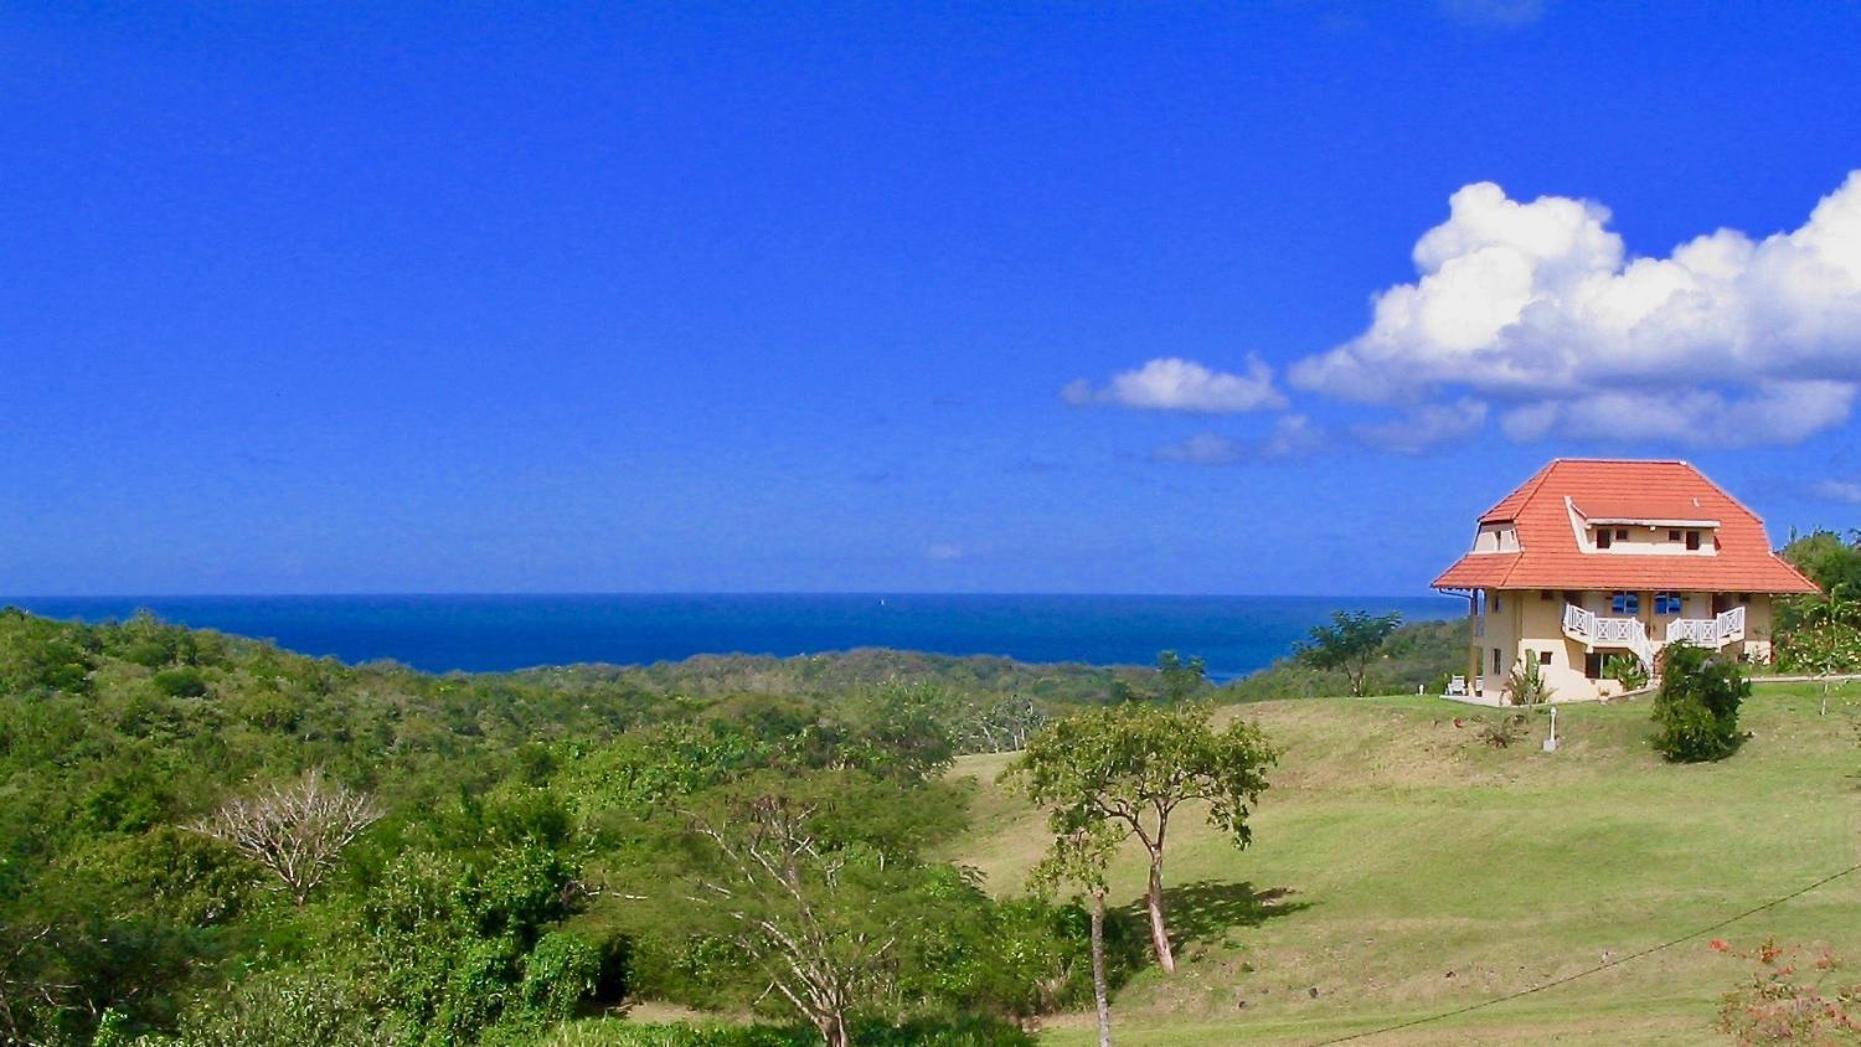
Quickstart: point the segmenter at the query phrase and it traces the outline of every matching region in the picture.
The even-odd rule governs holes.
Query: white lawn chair
[[[1465,676],[1452,676],[1444,692],[1446,696],[1468,697],[1467,682]]]

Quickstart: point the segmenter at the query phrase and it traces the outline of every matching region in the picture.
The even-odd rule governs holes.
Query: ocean
[[[497,671],[568,663],[642,664],[706,654],[741,653],[795,656],[868,646],[961,655],[1001,655],[1029,662],[1081,662],[1100,665],[1152,663],[1161,649],[1204,658],[1211,676],[1224,681],[1265,667],[1338,609],[1402,613],[1408,621],[1464,615],[1464,603],[1450,598],[1058,595],[771,594],[767,595],[388,595],[49,597],[0,600],[50,618],[104,621],[147,609],[167,621],[271,640],[290,650],[352,662],[389,659],[427,671]]]

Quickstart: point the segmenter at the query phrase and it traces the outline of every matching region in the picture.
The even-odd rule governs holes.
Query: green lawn
[[[1755,735],[1737,755],[1716,766],[1667,766],[1647,746],[1649,702],[1559,707],[1560,752],[1542,753],[1542,712],[1528,740],[1509,750],[1484,746],[1471,720],[1498,714],[1432,698],[1319,699],[1241,706],[1286,749],[1255,822],[1256,844],[1240,853],[1192,818],[1174,827],[1167,873],[1182,965],[1173,979],[1148,969],[1120,991],[1113,1003],[1120,1044],[1310,1042],[1450,1009],[1538,984],[1699,929],[1861,860],[1861,752],[1855,744],[1861,685],[1848,685],[1821,714],[1819,685],[1768,685],[1747,705],[1743,725]],[[1748,964],[1712,952],[1701,938],[1543,993],[1364,1043],[1527,1042],[1694,1043],[1710,1039],[1716,998],[1748,975]],[[1014,892],[1045,841],[1040,817],[994,783],[1006,756],[960,760],[953,774],[977,781],[975,829],[949,857],[981,868],[997,892]],[[1744,946],[1773,935],[1781,941],[1826,943],[1861,964],[1861,872],[1710,935]],[[1093,1036],[1088,1015],[1050,1022],[1052,1043],[1088,1043]],[[1115,896],[1137,899],[1142,867],[1134,851],[1116,869]]]

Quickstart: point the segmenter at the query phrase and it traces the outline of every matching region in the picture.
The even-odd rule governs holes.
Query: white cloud
[[[1818,496],[1829,500],[1861,505],[1861,482],[1825,480],[1817,484],[1814,489]]]
[[[1231,465],[1247,461],[1282,459],[1314,453],[1325,445],[1325,432],[1304,415],[1290,414],[1277,418],[1271,432],[1264,439],[1249,441],[1237,440],[1209,432],[1197,434],[1177,443],[1158,448],[1151,455],[1152,461],[1213,466]]]
[[[1344,345],[1296,362],[1288,374],[1292,385],[1359,402],[1415,405],[1466,396],[1502,403],[1502,429],[1515,440],[1545,436],[1664,440],[1713,445],[1792,442],[1845,421],[1861,381],[1861,170],[1818,204],[1801,228],[1756,240],[1729,228],[1695,238],[1662,258],[1630,257],[1600,203],[1550,196],[1515,202],[1493,183],[1470,184],[1451,196],[1449,219],[1420,237],[1412,254],[1420,278],[1376,295],[1370,328]]]
[[[1214,433],[1206,432],[1194,435],[1180,442],[1155,449],[1151,456],[1153,460],[1161,462],[1202,465],[1229,465],[1238,463],[1249,457],[1247,447],[1240,442]]]
[[[937,561],[950,561],[960,559],[964,554],[963,549],[958,545],[940,542],[929,545],[925,552],[927,558]]]
[[[1416,454],[1440,444],[1461,439],[1478,430],[1485,422],[1489,409],[1486,403],[1470,398],[1463,398],[1452,404],[1426,404],[1410,409],[1396,420],[1356,425],[1352,431],[1364,443],[1383,449],[1408,454]]]
[[[1213,414],[1285,409],[1287,401],[1274,385],[1272,368],[1256,356],[1248,356],[1244,374],[1221,372],[1182,358],[1155,358],[1138,369],[1117,374],[1104,388],[1094,389],[1086,379],[1077,379],[1061,389],[1064,401],[1077,405],[1101,402],[1139,409]]]
[[[1437,6],[1445,14],[1454,20],[1474,25],[1500,27],[1517,27],[1537,21],[1544,14],[1544,3],[1540,0],[1437,0]]]

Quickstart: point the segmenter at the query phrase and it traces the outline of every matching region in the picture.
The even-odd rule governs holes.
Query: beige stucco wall
[[[1591,680],[1584,675],[1586,651],[1582,644],[1565,636],[1561,626],[1566,594],[1553,590],[1547,599],[1541,590],[1487,591],[1482,594],[1484,613],[1470,620],[1469,683],[1475,694],[1494,704],[1503,700],[1510,671],[1520,658],[1538,659],[1543,652],[1550,652],[1549,663],[1540,662],[1539,672],[1549,688],[1553,702],[1591,700],[1621,693],[1622,687],[1612,679]],[[1653,591],[1639,592],[1637,616],[1657,648],[1665,643],[1668,623],[1677,618],[1708,618],[1714,614],[1712,592],[1683,591],[1683,605],[1677,613],[1655,614]],[[1768,594],[1750,594],[1746,606],[1746,637],[1742,644],[1728,645],[1727,650],[1757,663],[1769,662],[1773,599]],[[1600,615],[1613,616],[1611,592],[1586,591],[1578,595],[1579,605]],[[1736,606],[1738,594],[1726,594],[1730,603]],[[1495,667],[1493,651],[1501,652]]]

